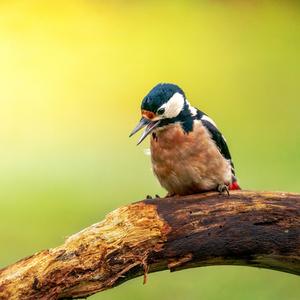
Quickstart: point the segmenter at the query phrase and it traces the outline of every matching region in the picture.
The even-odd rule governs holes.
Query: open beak
[[[160,121],[161,120],[156,121],[152,121],[142,117],[140,121],[135,128],[134,128],[129,137],[133,136],[133,135],[141,129],[146,126],[146,127],[142,135],[138,141],[137,145],[139,145],[154,129],[159,125]]]

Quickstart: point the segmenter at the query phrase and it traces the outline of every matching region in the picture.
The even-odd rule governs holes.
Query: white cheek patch
[[[173,118],[179,115],[179,114],[182,110],[184,106],[184,99],[183,95],[177,92],[168,100],[169,101],[160,107],[165,109],[165,111],[163,115],[166,118]]]

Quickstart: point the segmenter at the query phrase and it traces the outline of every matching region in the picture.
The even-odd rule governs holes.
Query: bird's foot
[[[223,184],[219,184],[221,185],[218,185],[217,189],[220,195],[224,194],[225,193],[228,195],[226,196],[230,196],[229,190],[227,185]]]
[[[150,195],[148,195],[147,194],[146,199],[152,199],[154,198]],[[162,198],[157,194],[156,193],[155,198]]]

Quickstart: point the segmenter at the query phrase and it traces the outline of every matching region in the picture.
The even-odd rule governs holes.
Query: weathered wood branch
[[[300,194],[238,191],[231,193],[230,197],[213,193],[174,198],[145,200],[117,209],[109,214],[102,222],[93,225],[68,238],[62,246],[40,252],[22,260],[0,271],[0,299],[55,299],[84,297],[115,286],[125,281],[143,274],[146,282],[147,273],[168,269],[172,271],[193,267],[216,265],[242,265],[273,269],[300,275]]]

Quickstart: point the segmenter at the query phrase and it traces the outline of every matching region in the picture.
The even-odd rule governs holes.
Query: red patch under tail
[[[232,182],[229,186],[229,190],[241,190],[240,186],[238,185],[237,181]]]

